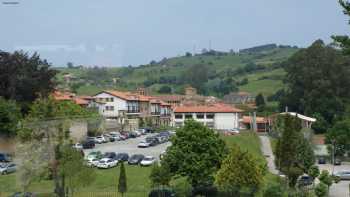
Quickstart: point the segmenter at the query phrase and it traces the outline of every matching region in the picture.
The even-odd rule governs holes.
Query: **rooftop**
[[[204,105],[194,106],[196,105],[188,106],[184,106],[176,107],[174,110],[175,113],[193,113],[197,112],[202,113],[239,113],[244,111],[229,105],[221,104],[214,104],[212,105]]]

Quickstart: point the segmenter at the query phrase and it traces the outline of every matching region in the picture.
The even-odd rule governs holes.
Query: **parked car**
[[[144,158],[145,156],[141,154],[136,154],[134,155],[133,155],[129,158],[128,163],[128,164],[132,165],[136,165],[140,163]]]
[[[111,136],[109,137],[115,141],[117,141],[121,140],[121,136],[120,138],[121,135],[118,133],[116,132],[111,132],[109,135]]]
[[[350,170],[344,170],[343,171],[335,172],[337,173],[333,174],[341,180],[350,180]]]
[[[339,159],[335,159],[334,164],[335,165],[341,165],[341,160]]]
[[[157,135],[154,137],[158,139],[159,143],[163,143],[167,142],[167,137],[165,136]]]
[[[92,158],[90,159],[89,159],[86,161],[86,165],[90,167],[97,167],[98,163],[99,163],[100,159],[96,158]]]
[[[145,135],[147,133],[146,129],[142,128],[141,128],[137,130],[141,135]]]
[[[82,143],[83,150],[84,149],[91,149],[95,147],[95,141],[89,140],[88,140]]]
[[[33,194],[35,193],[25,192],[26,193],[19,192],[17,192],[13,194],[12,193],[11,197],[35,197],[38,195]]]
[[[103,136],[107,142],[113,142],[117,140],[109,134],[103,134]]]
[[[138,147],[141,148],[146,148],[150,146],[150,143],[145,140],[144,140],[140,142],[139,141]]]
[[[107,143],[108,142],[104,136],[102,134],[101,136],[97,136],[95,139],[95,142],[99,144],[103,143]]]
[[[233,135],[239,134],[241,132],[237,129],[229,129],[231,130],[227,131]]]
[[[4,175],[9,173],[17,171],[16,170],[16,164],[12,163],[4,163],[6,164],[1,164],[0,167],[0,174],[3,174]]]
[[[159,144],[159,142],[157,138],[152,137],[149,137],[145,138],[145,140],[148,144],[149,143],[150,146],[154,146],[158,144]]]
[[[117,160],[121,162],[123,162],[128,161],[129,157],[130,156],[126,153],[118,153],[116,157]]]
[[[140,137],[142,134],[140,131],[136,130],[133,132],[138,136],[136,137]]]
[[[122,139],[120,140],[125,140],[129,138],[129,134],[127,133],[121,133],[120,138]]]
[[[176,194],[173,189],[168,188],[164,187],[162,188],[156,188],[152,190],[151,191],[148,196],[149,197],[175,197],[176,195]]]
[[[11,154],[4,153],[0,153],[0,162],[11,162],[12,160],[11,156],[9,155]]]
[[[141,166],[149,166],[155,163],[156,159],[152,156],[146,156],[140,163]]]
[[[75,145],[74,143],[72,147],[78,150],[79,150],[83,149],[83,145],[80,143],[75,143]]]
[[[105,154],[101,157],[104,158],[108,158],[116,160],[117,154],[114,152],[108,152],[104,153]]]
[[[105,169],[109,168],[114,167],[117,165],[118,161],[114,159],[106,158],[101,159],[97,164],[98,169],[99,168],[103,168]]]
[[[298,182],[298,186],[308,186],[313,184],[313,178],[311,176],[305,175],[303,175],[299,177]]]
[[[103,155],[102,154],[100,151],[92,151],[94,152],[90,152],[86,157],[86,160],[93,159],[98,158],[96,159],[101,159]]]
[[[318,160],[318,164],[326,164],[326,158],[324,157],[320,157]]]

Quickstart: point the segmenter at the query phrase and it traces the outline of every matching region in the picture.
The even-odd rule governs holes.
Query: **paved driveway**
[[[330,189],[330,197],[350,197],[349,188],[350,181],[345,181],[343,180],[336,184],[333,184]],[[342,170],[350,170],[350,165],[346,164],[342,164],[342,165],[334,167],[334,173],[335,173]],[[333,166],[329,164],[325,164],[323,165],[318,165],[320,169],[320,171],[323,170],[328,170],[331,174]]]
[[[171,145],[171,143],[169,142],[161,144],[147,148],[139,148],[137,147],[138,143],[147,137],[148,136],[153,135],[155,134],[147,134],[149,135],[144,135],[137,138],[130,138],[126,140],[122,141],[110,142],[102,144],[96,144],[96,147],[93,149],[88,149],[84,150],[85,154],[88,154],[89,152],[96,151],[101,151],[102,153],[106,152],[127,153],[128,153],[130,157],[132,154],[142,154],[146,156],[153,156],[158,159],[159,159],[159,155],[164,151],[165,151],[167,147]]]
[[[269,137],[264,135],[260,135],[259,137],[261,142],[261,150],[267,161],[268,168],[271,173],[276,175],[278,174],[278,170],[276,168],[274,161],[275,160],[274,155],[272,150],[270,141]]]

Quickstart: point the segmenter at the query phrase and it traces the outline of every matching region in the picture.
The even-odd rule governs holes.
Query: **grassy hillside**
[[[153,61],[149,64],[136,67],[108,68],[72,68],[60,68],[60,72],[57,77],[62,87],[68,87],[80,94],[86,94],[91,95],[103,89],[107,89],[114,88],[128,90],[133,90],[139,87],[147,87],[153,93],[157,93],[162,86],[167,86],[171,87],[173,93],[180,93],[184,86],[188,84],[184,77],[188,74],[188,69],[196,65],[205,65],[208,70],[208,84],[218,84],[220,80],[231,78],[235,87],[242,91],[246,91],[255,94],[262,92],[265,96],[272,94],[283,86],[282,79],[285,73],[281,67],[280,63],[287,59],[299,49],[288,47],[275,47],[275,48],[250,52],[240,53],[218,52],[214,51],[193,56],[189,54],[185,56],[164,59],[158,62]],[[63,79],[63,75],[71,73],[76,78],[69,84]],[[247,70],[247,66],[254,64],[257,68]],[[247,83],[241,83],[243,79],[248,80]],[[206,94],[214,94],[211,90]]]

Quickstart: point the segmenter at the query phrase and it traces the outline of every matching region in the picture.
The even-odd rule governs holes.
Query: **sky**
[[[153,60],[160,60],[165,57],[172,57],[182,55],[186,52],[199,52],[204,48],[227,51],[231,49],[237,50],[264,44],[273,43],[306,47],[317,39],[322,39],[326,42],[331,42],[330,35],[350,34],[349,18],[344,15],[337,0],[173,0],[0,0],[0,50],[8,51],[21,50],[32,52],[36,51],[55,66],[65,66],[67,62],[72,62],[76,65],[122,66],[146,64]],[[15,1],[19,4],[7,4],[11,1]]]

